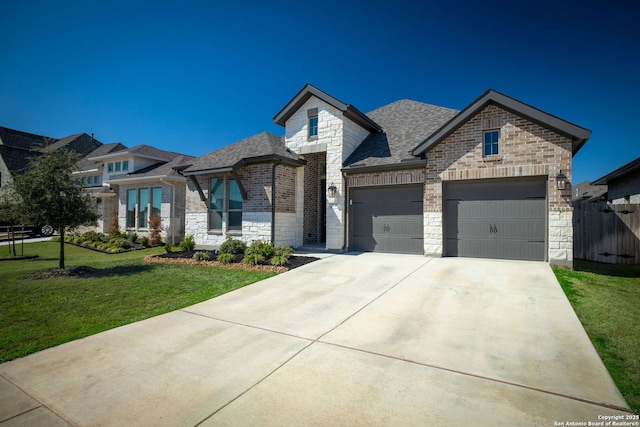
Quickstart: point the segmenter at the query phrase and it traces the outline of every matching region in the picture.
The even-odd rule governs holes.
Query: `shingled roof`
[[[101,160],[103,161],[112,158],[117,158],[131,155],[166,162],[170,161],[177,156],[182,154],[158,149],[149,145],[141,144],[133,147],[111,152],[106,154],[95,156],[89,156],[88,159],[96,161]]]
[[[40,150],[41,148],[54,141],[55,139],[7,128],[5,127],[0,127],[0,145],[8,146],[28,150]]]
[[[279,137],[267,132],[263,132],[235,143],[200,157],[195,160],[192,165],[183,171],[183,175],[194,175],[217,172],[228,171],[244,163],[252,163],[265,162],[275,160],[280,160],[285,164],[296,166],[304,165],[304,161],[299,159],[297,154],[286,148],[282,137]]]
[[[367,113],[370,118],[382,127],[382,132],[370,134],[347,159],[343,165],[346,169],[353,168],[391,165],[405,162],[419,160],[410,153],[417,146],[457,114],[457,110],[432,105],[410,100],[400,100]]]

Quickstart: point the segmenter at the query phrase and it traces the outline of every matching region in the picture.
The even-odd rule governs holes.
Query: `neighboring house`
[[[573,185],[572,201],[573,203],[582,202],[598,202],[607,200],[607,185],[595,185],[588,181],[584,181],[576,185]]]
[[[146,145],[139,145],[131,148],[126,148],[90,156],[86,160],[95,166],[87,165],[83,171],[88,180],[94,170],[102,174],[93,175],[93,183],[95,187],[97,175],[102,186],[95,195],[103,204],[102,232],[110,232],[116,216],[119,229],[130,233],[135,232],[140,235],[147,235],[149,231],[149,220],[154,213],[161,217],[162,237],[165,241],[179,242],[184,236],[185,178],[177,172],[180,167],[193,162],[193,157],[162,150]]]
[[[77,134],[58,139],[28,133],[3,127],[0,127],[0,187],[4,185],[10,181],[12,177],[25,171],[29,164],[29,162],[40,154],[44,152],[63,148],[75,152],[82,157],[101,146],[101,142],[84,133]]]
[[[617,204],[640,203],[640,157],[624,165],[610,173],[594,181],[593,184],[598,185],[606,185],[608,189],[607,199],[613,204]]]
[[[398,101],[366,114],[308,84],[275,115],[274,122],[286,128],[284,137],[261,133],[201,157],[180,171],[187,178],[185,234],[193,234],[199,246],[217,246],[230,236],[249,241],[259,239],[297,247],[316,243],[330,250],[372,251],[423,254],[433,256],[460,256],[536,260],[545,260],[557,264],[571,264],[573,256],[571,190],[572,157],[589,138],[591,132],[495,91],[487,91],[461,111],[406,100]]]

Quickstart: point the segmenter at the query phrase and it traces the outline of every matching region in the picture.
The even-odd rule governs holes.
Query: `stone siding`
[[[494,105],[489,105],[427,153],[424,206],[425,218],[425,253],[429,255],[439,255],[443,254],[442,217],[442,181],[535,176],[543,176],[547,181],[547,195],[549,211],[548,228],[548,253],[550,262],[572,263],[571,187],[560,193],[556,188],[555,177],[561,169],[571,182],[572,168],[572,143],[570,139],[547,129]],[[483,156],[483,131],[500,129],[499,156]]]
[[[617,179],[613,180],[608,183],[608,199],[612,201],[613,204],[626,204],[630,203],[633,204],[640,203],[640,170]],[[624,198],[628,196],[628,200]]]

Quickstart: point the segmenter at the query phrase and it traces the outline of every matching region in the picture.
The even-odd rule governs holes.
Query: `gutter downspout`
[[[272,207],[271,234],[271,243],[275,246],[275,227],[276,205],[276,168],[282,161],[282,159],[278,159],[278,161],[273,163],[272,172],[272,192],[271,196],[272,204],[271,202]]]
[[[175,227],[174,223],[175,217],[175,197],[176,189],[174,185],[170,183],[163,180],[163,178],[159,178],[161,182],[168,185],[172,187],[172,195],[171,216],[170,221],[171,225],[170,230],[171,228],[171,243],[175,245]]]

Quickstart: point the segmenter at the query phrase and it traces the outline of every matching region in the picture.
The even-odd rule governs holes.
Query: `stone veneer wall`
[[[571,188],[560,193],[556,188],[555,177],[560,169],[571,181],[572,169],[572,144],[570,139],[547,129],[494,105],[489,105],[443,141],[428,152],[425,179],[424,214],[425,254],[441,256],[443,252],[442,193],[443,181],[534,176],[544,176],[548,182],[548,256],[551,263],[570,264],[573,258],[573,246]],[[483,154],[483,131],[500,128],[500,155],[485,158]]]
[[[311,97],[303,106],[288,119],[286,124],[285,141],[287,147],[300,154],[326,151],[326,178],[327,186],[334,184],[338,190],[335,199],[327,201],[326,208],[326,248],[331,249],[342,249],[344,245],[345,216],[344,211],[344,194],[346,190],[341,172],[342,164],[353,151],[367,136],[368,132],[345,117],[340,110],[315,97]],[[308,137],[308,109],[318,108],[318,137]],[[304,236],[308,236],[306,229]],[[306,201],[307,194],[304,195]]]
[[[194,235],[194,240],[199,247],[219,247],[229,236],[249,243],[254,240],[271,241],[271,224],[272,220],[271,203],[271,184],[273,163],[262,163],[243,166],[237,171],[247,192],[247,199],[243,201],[242,232],[226,230],[228,205],[224,207],[222,231],[208,231],[208,202],[200,200],[199,194],[194,184],[189,180],[186,187],[185,235]],[[289,244],[281,242],[294,242],[296,238],[295,196],[296,168],[281,165],[276,167],[276,221],[275,240],[276,244]],[[228,181],[232,175],[228,173],[198,176],[197,179],[207,199],[209,195],[209,179],[214,178],[225,178],[225,204],[227,199]]]

